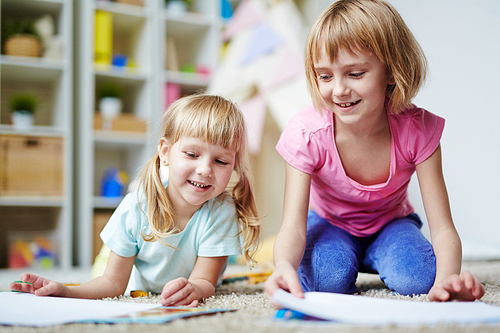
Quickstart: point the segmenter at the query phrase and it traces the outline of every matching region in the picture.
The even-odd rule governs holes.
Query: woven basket
[[[6,41],[4,47],[4,51],[6,55],[16,56],[37,57],[41,57],[42,47],[40,41],[34,37],[30,35],[18,35],[10,37]]]
[[[116,0],[117,3],[128,4],[128,5],[143,6],[143,0]]]

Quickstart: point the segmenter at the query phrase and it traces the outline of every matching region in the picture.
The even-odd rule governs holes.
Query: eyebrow
[[[355,67],[366,66],[370,65],[369,64],[369,62],[353,62],[342,66],[343,68],[347,68],[347,69]],[[326,66],[320,66],[318,67],[314,67],[314,70],[317,71],[331,71],[331,68]]]
[[[184,143],[180,145],[180,149],[181,151],[186,150],[193,150],[195,151],[204,149],[204,146],[202,144],[196,143]],[[220,147],[224,150],[220,151],[218,151],[216,155],[223,157],[233,157],[234,155],[229,151],[225,148]]]

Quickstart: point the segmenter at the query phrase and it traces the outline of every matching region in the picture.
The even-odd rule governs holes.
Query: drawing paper
[[[500,307],[487,304],[479,301],[473,302],[427,302],[385,299],[362,296],[315,292],[307,292],[304,299],[298,298],[280,289],[274,293],[272,297],[277,304],[284,308],[297,311],[307,315],[322,319],[348,324],[377,325],[395,324],[400,325],[430,325],[443,324],[486,323],[500,322]]]

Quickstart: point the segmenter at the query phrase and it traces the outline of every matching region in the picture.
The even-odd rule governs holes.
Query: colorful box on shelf
[[[45,269],[53,268],[56,262],[56,252],[52,233],[44,231],[10,231],[8,235],[9,241],[8,264],[8,268],[20,268],[29,267]]]
[[[0,155],[0,196],[63,196],[63,189],[64,162],[63,160],[63,138],[57,137],[41,137],[35,136],[2,134],[0,137],[0,145],[2,153]]]
[[[132,114],[121,114],[113,119],[111,129],[113,131],[138,132],[146,132],[147,129],[147,125],[145,121],[139,118]],[[103,126],[103,122],[102,115],[98,111],[94,115],[94,130],[102,130]]]

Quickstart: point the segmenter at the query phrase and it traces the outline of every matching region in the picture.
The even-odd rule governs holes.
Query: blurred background
[[[310,103],[303,68],[303,50],[307,32],[318,15],[331,1],[319,0],[36,0],[0,0],[1,11],[0,100],[0,268],[38,267],[51,268],[90,267],[102,244],[98,234],[127,191],[138,170],[156,150],[161,116],[168,105],[181,96],[204,91],[222,95],[238,103],[245,115],[248,127],[252,167],[258,204],[263,220],[262,241],[269,246],[281,223],[284,183],[284,163],[274,148],[284,127],[294,114]],[[495,209],[500,202],[498,167],[500,108],[494,98],[498,93],[500,43],[496,32],[500,29],[500,3],[494,0],[471,1],[389,0],[404,18],[423,48],[429,62],[429,79],[414,103],[447,119],[442,143],[443,165],[455,222],[464,245],[464,260],[500,260],[500,224]],[[420,215],[425,220],[416,177],[410,185],[410,197]],[[262,249],[263,258],[271,257],[270,246]],[[428,228],[424,222],[424,233],[428,236]]]

